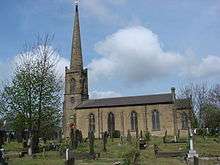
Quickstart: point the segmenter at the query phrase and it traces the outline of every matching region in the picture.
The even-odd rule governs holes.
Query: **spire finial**
[[[79,5],[79,0],[75,0],[75,5],[79,6],[77,5]]]
[[[75,2],[76,12],[78,12],[79,0],[75,0]]]

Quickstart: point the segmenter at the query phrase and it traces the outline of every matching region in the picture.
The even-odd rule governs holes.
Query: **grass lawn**
[[[102,145],[102,141],[96,140],[95,143],[95,151],[100,153],[100,158],[97,160],[77,160],[76,164],[79,165],[112,165],[112,163],[118,161],[123,162],[123,155],[130,150],[136,145],[134,141],[132,145],[127,143],[121,144],[119,139],[114,139],[113,143],[110,138],[107,144],[107,152],[102,151],[103,146]],[[187,144],[164,144],[161,138],[155,137],[151,137],[151,142],[150,140],[149,146],[146,150],[142,150],[140,154],[140,165],[185,165],[185,161],[181,158],[155,158],[153,148],[153,144],[157,144],[162,151],[187,151]],[[54,151],[46,152],[46,156],[44,158],[41,153],[37,155],[36,158],[32,159],[28,157],[20,158],[13,158],[9,159],[9,165],[64,165],[64,160],[60,158],[59,153]],[[202,156],[220,156],[220,143],[215,142],[213,138],[209,138],[205,140],[200,137],[195,137],[195,147],[198,153]],[[21,149],[21,145],[14,142],[5,145],[6,150],[12,152],[14,147],[17,152]],[[78,147],[77,152],[88,152],[89,148],[88,144],[82,144]]]

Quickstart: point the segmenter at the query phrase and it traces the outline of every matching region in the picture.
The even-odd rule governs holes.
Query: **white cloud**
[[[137,83],[154,80],[161,80],[162,78],[166,78],[173,75],[175,79],[179,78],[183,75],[187,77],[196,78],[200,78],[215,77],[219,75],[220,71],[220,57],[216,56],[208,56],[202,58],[184,55],[169,51],[165,51],[161,46],[158,36],[150,30],[142,26],[134,26],[119,30],[115,33],[106,37],[104,40],[96,44],[95,47],[96,52],[101,55],[101,57],[93,60],[88,66],[90,73],[92,82],[103,79],[104,80],[108,79],[111,80],[123,81],[127,83]]]
[[[9,80],[10,82],[11,76],[13,76],[13,71],[17,65],[21,64],[21,61],[24,61],[24,58],[29,59],[37,58],[37,55],[33,55],[33,52],[25,52],[21,55],[22,54],[18,54],[12,59],[8,60],[8,62],[4,63],[0,61],[0,80],[5,81],[5,80]],[[54,51],[52,47],[49,47],[48,50],[49,54],[50,52],[54,52],[50,57],[51,60],[57,61],[55,68],[57,76],[61,76],[63,79],[64,81],[65,67],[68,66],[69,66],[70,62],[59,54],[58,52]]]
[[[90,97],[91,99],[106,98],[119,97],[122,95],[120,93],[113,91],[101,91],[93,90],[95,91],[91,91],[90,93]]]
[[[100,42],[96,44],[95,49],[102,57],[98,59],[94,59],[88,66],[92,79],[95,80],[100,77],[107,78],[118,78],[129,82],[132,81],[141,81],[157,79],[161,77],[167,76],[176,71],[175,68],[182,64],[183,58],[182,56],[176,53],[170,52],[166,52],[162,49],[159,41],[158,36],[148,29],[144,27],[139,26],[122,29],[111,35],[106,37],[105,40]]]
[[[189,77],[198,78],[207,78],[216,77],[220,77],[219,72],[220,74],[220,57],[211,55],[207,55],[209,56],[204,57],[199,60],[200,59],[195,59],[190,62],[189,63],[185,69],[184,74],[185,74]]]

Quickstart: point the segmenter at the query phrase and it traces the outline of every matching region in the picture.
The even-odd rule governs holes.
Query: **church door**
[[[108,131],[110,132],[114,132],[115,128],[115,118],[113,113],[111,111],[108,115]]]

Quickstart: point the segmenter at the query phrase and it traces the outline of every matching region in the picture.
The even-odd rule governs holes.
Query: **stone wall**
[[[96,108],[84,109],[79,109],[76,111],[77,121],[77,128],[81,130],[82,130],[83,136],[83,137],[87,137],[89,126],[89,114],[92,113],[94,114],[96,119],[95,122],[95,134],[96,138],[101,137],[101,133],[108,130],[107,119],[108,121],[108,115],[110,112],[114,113],[115,119],[115,130],[119,130],[121,134],[126,136],[128,130],[131,130],[131,134],[135,136],[135,131],[132,131],[131,128],[130,115],[132,111],[133,111],[137,112],[138,124],[138,131],[148,131],[152,134],[150,135],[159,136],[163,136],[166,130],[168,135],[174,135],[175,133],[174,128],[174,123],[180,123],[179,118],[177,112],[177,122],[174,122],[174,113],[175,113],[174,109],[173,104],[158,104],[154,105],[131,106],[117,107]],[[160,130],[156,131],[155,132],[152,128],[152,112],[153,110],[157,110],[159,111],[160,125]],[[180,125],[176,126],[178,128],[179,126]]]

